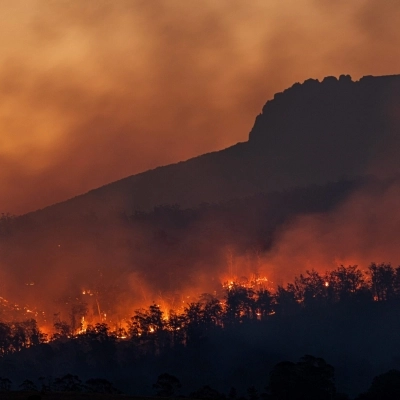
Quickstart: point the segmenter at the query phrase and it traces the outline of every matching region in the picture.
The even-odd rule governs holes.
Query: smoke
[[[395,267],[400,265],[400,256],[398,244],[398,239],[400,235],[400,215],[398,207],[400,196],[400,182],[398,178],[384,184],[372,183],[355,192],[331,212],[312,214],[299,216],[294,220],[284,226],[277,235],[275,244],[265,257],[265,262],[268,267],[279,272],[280,284],[293,281],[294,276],[309,270],[314,269],[321,273],[332,270],[341,265],[358,265],[362,270],[366,271],[371,262],[384,263],[392,263]]]
[[[17,1],[0,5],[0,66],[0,122],[3,129],[0,138],[0,212],[23,213],[59,201],[125,176],[246,140],[254,119],[267,99],[297,81],[347,73],[355,79],[368,74],[389,74],[398,72],[400,56],[397,50],[400,32],[396,27],[400,8],[395,2],[361,1],[284,1],[276,2],[231,0],[192,2],[174,0],[113,2],[102,0],[90,4],[77,1]],[[98,303],[106,310],[108,298],[126,314],[127,307],[148,306],[152,301],[170,306],[186,304],[203,291],[215,292],[223,280],[258,274],[270,278],[271,287],[292,280],[295,274],[314,268],[323,272],[341,263],[367,266],[371,261],[400,263],[396,248],[399,192],[394,183],[381,190],[371,186],[355,193],[332,212],[302,216],[284,226],[274,238],[274,248],[265,255],[243,253],[246,232],[239,232],[241,225],[228,230],[225,219],[216,220],[212,214],[184,229],[136,225],[126,227],[122,221],[92,221],[90,215],[79,215],[68,226],[27,224],[12,238],[1,242],[2,294],[45,308],[48,313],[63,306],[67,317],[72,301],[87,302],[96,309],[94,299],[81,296],[88,289],[105,295]],[[394,149],[384,163],[378,161],[367,171],[384,177],[394,170],[396,155]],[[396,104],[389,113],[393,121],[400,115]]]
[[[0,207],[3,212],[22,213],[54,203],[117,179],[160,165],[178,161],[245,140],[255,117],[265,100],[296,81],[350,72],[354,79],[366,74],[388,74],[398,72],[399,58],[396,45],[399,38],[397,26],[399,7],[395,2],[362,1],[348,2],[285,1],[281,2],[209,1],[194,4],[186,1],[100,1],[88,4],[77,1],[33,1],[28,4],[22,0],[1,4],[0,107],[1,134],[0,141]]]

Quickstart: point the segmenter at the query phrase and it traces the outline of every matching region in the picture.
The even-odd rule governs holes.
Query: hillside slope
[[[301,84],[297,83],[267,102],[261,114],[257,117],[248,142],[240,143],[221,151],[207,154],[179,163],[162,167],[122,179],[66,201],[46,208],[33,214],[40,218],[49,218],[87,213],[108,214],[113,211],[150,210],[156,205],[177,203],[184,207],[192,207],[204,202],[218,202],[262,192],[266,192],[335,181],[344,177],[348,178],[370,174],[383,175],[397,171],[396,149],[400,148],[399,139],[400,75],[377,77],[365,77],[354,83],[349,76],[342,75],[339,79],[329,77],[320,82],[310,79]]]

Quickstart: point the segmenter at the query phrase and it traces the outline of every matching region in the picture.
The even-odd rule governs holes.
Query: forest
[[[400,377],[400,353],[397,349],[399,327],[398,310],[400,303],[400,269],[386,263],[371,263],[365,272],[357,266],[341,266],[324,274],[312,270],[296,276],[290,284],[272,289],[266,288],[263,280],[258,279],[227,282],[223,285],[223,297],[219,298],[212,294],[201,294],[196,302],[187,303],[182,310],[163,310],[156,304],[136,310],[124,328],[113,330],[105,323],[73,328],[73,314],[70,321],[55,320],[53,334],[47,335],[40,330],[35,320],[0,322],[0,388],[4,391],[13,390],[48,391],[81,391],[111,393],[122,392],[135,395],[188,396],[192,398],[209,399],[343,399],[358,395],[357,399],[394,398],[399,395]],[[374,357],[377,365],[362,365],[362,347]],[[386,352],[392,352],[391,363],[382,362]],[[359,375],[350,372],[353,365],[358,365]],[[382,397],[382,391],[396,393],[391,397]],[[384,366],[388,370],[378,370]]]

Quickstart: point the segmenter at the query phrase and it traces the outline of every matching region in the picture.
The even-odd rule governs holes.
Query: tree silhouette
[[[51,392],[53,389],[53,379],[50,377],[47,378],[47,383],[46,381],[46,377],[42,376],[38,379],[41,384],[41,391],[42,393]]]
[[[183,345],[185,338],[185,315],[177,314],[174,310],[170,310],[169,317],[167,324],[167,329],[172,335],[172,345],[174,346]]]
[[[164,397],[169,397],[175,394],[178,389],[181,388],[181,384],[178,378],[174,376],[167,373],[160,374],[157,380],[156,383],[153,384],[153,388],[157,390],[156,391],[157,396]]]
[[[90,357],[95,361],[96,365],[105,367],[111,367],[115,365],[116,344],[117,338],[115,332],[112,332],[106,323],[97,323],[95,326],[88,325],[86,331],[82,334],[78,335],[77,339],[82,347],[87,347],[89,350]]]
[[[6,392],[10,391],[12,384],[11,380],[7,378],[0,377],[0,392]]]
[[[222,314],[223,308],[219,299],[212,295],[204,293],[200,296],[200,300],[203,304],[203,312],[202,321],[205,326],[207,330],[211,329],[221,324],[222,320]]]
[[[8,353],[11,349],[12,331],[10,325],[0,322],[0,356],[2,356]]]
[[[267,389],[273,399],[280,400],[331,400],[335,393],[335,386],[333,382],[334,374],[334,368],[325,362],[325,360],[308,355],[306,355],[297,363],[285,361],[277,364],[270,373],[269,385]]]
[[[228,393],[228,396],[227,396],[229,400],[236,400],[237,396],[237,391],[235,387],[231,387],[231,388]]]
[[[83,388],[82,382],[77,375],[67,374],[60,378],[56,378],[54,381],[54,387],[55,391],[66,392],[80,392],[84,389]]]
[[[225,297],[226,301],[226,306],[225,310],[226,320],[229,323],[239,322],[241,320],[246,319],[250,319],[256,315],[256,304],[253,290],[242,286],[236,283],[227,288],[227,292]]]
[[[265,289],[260,289],[255,293],[256,295],[255,306],[256,310],[256,314],[259,319],[264,319],[272,312],[273,308],[273,297],[269,291]]]
[[[94,325],[88,325],[88,326],[85,332],[82,336],[88,338],[91,342],[108,343],[114,343],[116,340],[116,336],[114,332],[111,332],[109,326],[105,323],[98,323],[93,326]]]
[[[87,303],[82,302],[78,302],[78,303],[72,305],[71,308],[70,317],[71,323],[70,325],[73,333],[76,333],[77,330],[81,330],[82,328],[82,324],[81,322],[82,318],[86,316],[88,311],[88,307]]]
[[[247,399],[250,400],[259,400],[260,396],[257,390],[254,386],[252,386],[247,389]]]
[[[326,280],[316,271],[312,269],[311,272],[307,270],[305,275],[301,274],[297,277],[295,277],[295,281],[293,287],[295,294],[296,298],[302,302],[304,306],[309,308],[312,307],[319,307],[327,303],[328,295],[328,290],[326,284]]]
[[[47,337],[47,335],[42,333],[38,327],[36,320],[32,319],[21,322],[20,325],[19,323],[21,329],[24,330],[24,335],[26,342],[25,344],[24,342],[24,347],[27,347],[40,344],[46,341]]]
[[[367,392],[359,395],[355,400],[396,400],[400,398],[400,370],[391,370],[383,374],[379,375],[374,378],[370,387]]]
[[[203,331],[204,311],[202,303],[198,302],[192,302],[187,305],[184,309],[185,328],[186,334],[187,343],[191,344],[196,343],[201,339],[203,335]]]
[[[152,304],[148,310],[144,309],[136,310],[135,315],[131,319],[131,323],[129,328],[129,332],[133,337],[137,337],[148,338],[150,335],[154,336],[165,328],[165,323],[163,317],[163,313],[159,305]]]
[[[215,389],[214,389],[207,385],[206,385],[196,391],[192,392],[190,395],[191,398],[205,400],[225,400],[226,398],[224,394],[222,394]]]
[[[27,379],[25,379],[19,386],[19,388],[23,391],[36,391],[38,390],[36,385],[31,380]]]
[[[372,288],[374,299],[378,301],[383,301],[392,299],[395,297],[396,291],[395,285],[396,281],[396,272],[392,266],[389,264],[380,263],[382,264],[371,263],[369,267],[369,271],[371,279]]]
[[[144,309],[136,310],[135,315],[131,318],[131,322],[128,329],[129,334],[133,340],[144,345],[147,350],[152,353],[156,353],[166,346],[168,337],[166,329],[168,325],[164,319],[164,314],[159,305],[152,304],[148,310]]]
[[[282,316],[290,316],[298,312],[300,307],[299,302],[296,298],[296,294],[293,285],[288,285],[288,288],[286,289],[281,286],[278,286],[276,293],[274,297],[275,301],[275,308],[277,315]]]
[[[351,298],[354,298],[358,291],[360,291],[366,288],[364,277],[362,271],[356,265],[345,267],[342,265],[335,270],[330,272],[327,278],[328,288],[332,290],[333,301],[346,301]]]
[[[119,390],[115,388],[111,382],[106,379],[102,378],[93,378],[86,381],[86,387],[89,392],[96,393],[100,393],[117,394],[121,393]]]
[[[72,329],[70,325],[65,321],[60,320],[60,314],[58,313],[54,315],[54,323],[53,325],[56,332],[56,333],[53,334],[53,339],[63,338],[67,338],[71,336],[72,334]]]

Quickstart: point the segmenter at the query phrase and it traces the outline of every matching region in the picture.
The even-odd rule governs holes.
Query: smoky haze
[[[378,77],[367,76],[355,82],[346,74],[338,78],[326,77],[321,82],[312,79],[293,85],[266,103],[251,130],[249,141],[220,151],[119,181],[74,199],[16,218],[3,215],[0,219],[0,251],[2,267],[2,298],[46,310],[46,320],[39,323],[51,326],[51,315],[56,313],[66,320],[83,304],[89,306],[86,322],[107,321],[114,326],[130,316],[135,308],[157,302],[166,310],[183,307],[204,292],[223,297],[221,283],[228,281],[261,277],[271,291],[293,280],[295,275],[313,268],[323,273],[341,264],[359,264],[366,268],[371,261],[397,262],[397,217],[399,166],[397,154],[399,135],[399,75]],[[147,210],[137,209],[138,200],[148,203]],[[210,203],[198,205],[200,198]]]
[[[400,33],[397,28],[400,6],[395,2],[362,1],[344,2],[296,1],[266,2],[227,1],[194,3],[183,1],[98,1],[91,5],[77,1],[33,1],[28,3],[21,1],[0,4],[1,25],[0,116],[2,130],[0,141],[0,211],[20,214],[60,201],[128,175],[218,149],[246,140],[255,116],[266,99],[296,81],[346,73],[356,79],[366,74],[383,75],[397,72],[400,58],[397,48]]]

